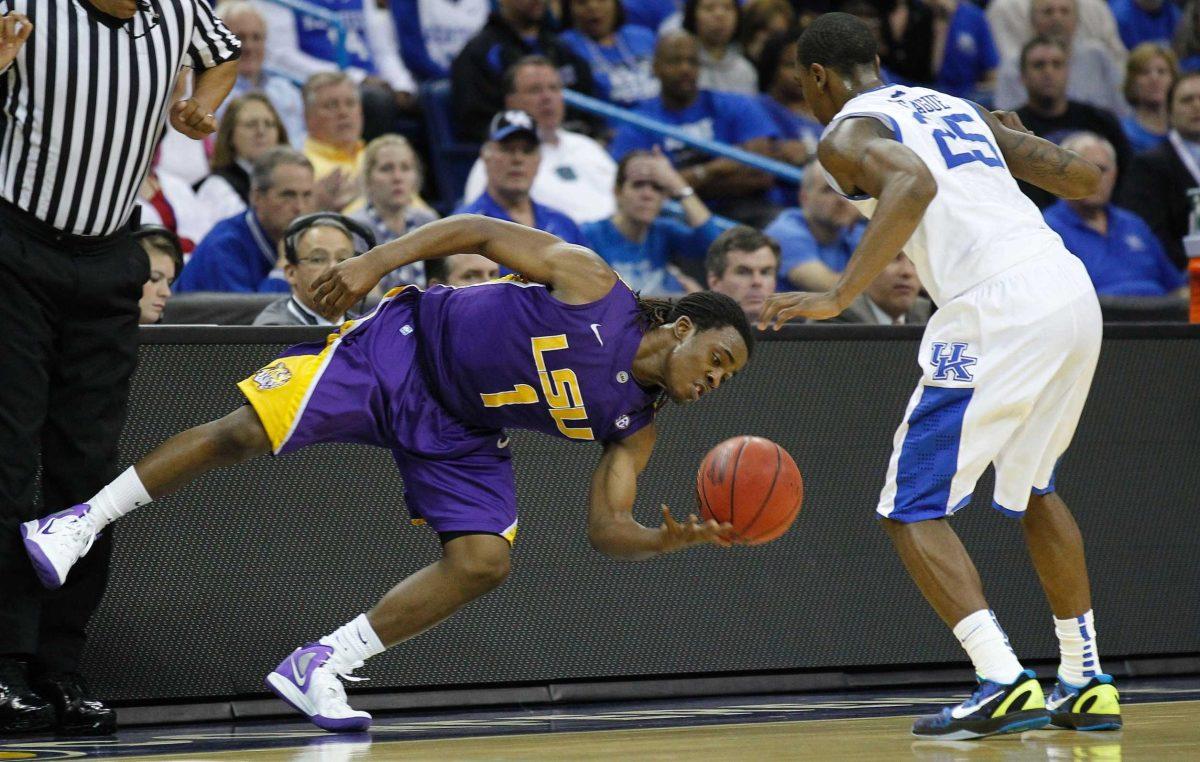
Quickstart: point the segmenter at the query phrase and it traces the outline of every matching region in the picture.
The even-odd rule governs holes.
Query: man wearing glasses
[[[312,283],[330,267],[355,255],[354,243],[351,231],[335,219],[327,217],[313,222],[295,235],[295,246],[286,248],[284,274],[291,288],[291,294],[267,306],[254,320],[253,325],[278,326],[311,325],[334,326],[341,324],[346,316],[340,314],[329,320],[320,314],[313,300]]]

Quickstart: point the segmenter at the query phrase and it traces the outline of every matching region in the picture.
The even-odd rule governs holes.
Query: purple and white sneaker
[[[333,648],[319,643],[310,643],[298,649],[280,663],[266,678],[267,685],[282,699],[309,718],[318,727],[331,732],[361,732],[370,727],[372,717],[369,713],[352,709],[348,704],[346,693],[339,677],[354,680],[363,679],[351,677],[350,672],[363,664],[358,662],[340,671],[331,663]]]
[[[88,516],[91,509],[88,504],[80,504],[35,520],[21,523],[21,532],[25,548],[37,575],[43,586],[49,589],[57,589],[63,585],[72,566],[90,550],[98,534]]]

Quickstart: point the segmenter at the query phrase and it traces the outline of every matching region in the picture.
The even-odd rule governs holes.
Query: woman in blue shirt
[[[660,83],[651,71],[656,35],[646,28],[625,23],[625,13],[621,0],[567,0],[563,6],[563,32],[559,39],[590,64],[599,97],[619,105],[629,107],[641,100],[658,96]]]
[[[1167,97],[1178,75],[1178,66],[1174,53],[1166,47],[1157,43],[1147,42],[1136,46],[1128,57],[1123,93],[1132,110],[1130,114],[1121,118],[1121,124],[1132,149],[1139,153],[1153,148],[1165,140],[1169,127],[1167,108]]]
[[[702,286],[673,265],[671,259],[687,258],[701,263],[710,244],[721,233],[721,227],[708,209],[660,151],[635,150],[627,154],[619,164],[615,188],[617,211],[611,218],[584,225],[582,232],[587,244],[609,263],[632,289],[650,295],[676,295],[702,290]],[[659,217],[666,198],[675,198],[683,208],[686,224],[677,220]]]

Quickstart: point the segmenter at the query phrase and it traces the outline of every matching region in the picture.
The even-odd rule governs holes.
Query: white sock
[[[1054,618],[1056,633],[1059,641],[1061,660],[1058,675],[1064,682],[1073,687],[1082,687],[1095,675],[1102,674],[1096,644],[1096,632],[1094,627],[1093,612],[1089,609],[1084,615],[1069,619]]]
[[[1006,636],[991,610],[985,609],[974,612],[955,625],[953,631],[972,661],[977,675],[983,679],[1003,684],[1011,684],[1017,679],[1023,668],[1014,653]]]
[[[135,468],[131,466],[87,502],[91,507],[89,517],[97,533],[106,526],[135,508],[149,504],[152,500],[136,472]]]
[[[332,658],[337,666],[347,671],[357,662],[362,661],[386,651],[384,646],[368,621],[366,614],[362,614],[323,638],[319,642],[335,649]]]

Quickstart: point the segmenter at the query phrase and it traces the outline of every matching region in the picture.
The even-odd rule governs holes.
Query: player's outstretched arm
[[[674,521],[667,507],[663,506],[664,524],[657,529],[644,526],[633,518],[632,510],[636,495],[636,479],[648,462],[656,439],[655,426],[651,424],[622,440],[605,444],[603,454],[592,476],[589,494],[588,539],[594,548],[610,557],[626,560],[638,560],[699,544],[730,544],[721,538],[733,529],[729,524],[721,525],[714,521],[701,523],[694,514],[682,523]]]
[[[386,273],[407,264],[459,253],[478,253],[530,279],[550,286],[558,300],[571,304],[585,304],[605,297],[616,281],[616,274],[602,258],[585,247],[568,244],[556,236],[514,223],[477,215],[456,215],[420,227],[393,241],[377,246],[365,254],[339,263],[318,278],[313,287],[317,307],[329,310],[328,314],[341,314],[373,288]]]
[[[977,105],[978,110],[990,127],[1012,175],[1017,178],[1063,198],[1073,199],[1085,197],[1094,193],[1101,179],[1100,169],[1074,152],[1063,148],[1028,131],[1014,112],[990,112]]]
[[[926,209],[937,193],[937,183],[919,156],[894,138],[889,128],[874,118],[851,118],[838,123],[818,145],[819,162],[847,193],[866,193],[877,200],[876,208],[853,255],[832,289],[823,293],[792,292],[773,295],[765,304],[759,320],[760,329],[774,323],[776,330],[793,317],[824,319],[839,315],[898,254],[914,232]]]

